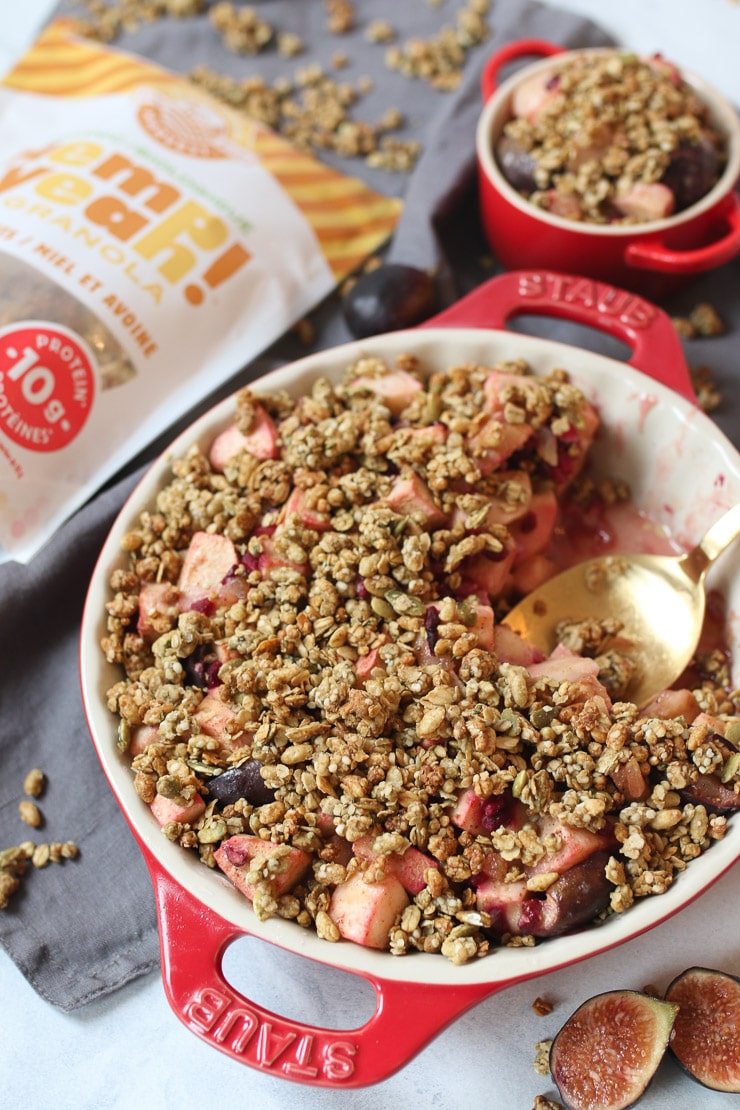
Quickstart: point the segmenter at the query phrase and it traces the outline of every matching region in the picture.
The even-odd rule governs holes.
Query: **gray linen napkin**
[[[0,850],[30,837],[38,842],[75,840],[80,856],[29,874],[0,916],[0,943],[40,995],[65,1011],[79,1007],[157,966],[159,954],[155,906],[146,867],[105,780],[90,741],[80,699],[77,658],[79,626],[87,583],[106,531],[145,464],[188,420],[173,429],[71,519],[29,566],[0,565]],[[475,213],[474,128],[480,106],[479,73],[486,56],[506,41],[527,36],[545,37],[568,46],[606,44],[608,37],[587,20],[533,2],[494,0],[490,15],[492,36],[470,54],[462,87],[454,93],[440,93],[385,69],[382,50],[365,42],[363,30],[372,18],[388,18],[402,43],[412,35],[428,37],[454,17],[425,4],[399,4],[394,0],[364,0],[356,31],[339,39],[326,35],[323,0],[274,0],[260,9],[278,28],[295,31],[309,44],[310,56],[327,64],[333,51],[341,48],[351,60],[347,80],[367,73],[376,78],[375,89],[362,104],[362,118],[377,120],[390,105],[402,105],[409,121],[407,133],[421,139],[425,153],[409,177],[368,169],[359,161],[335,159],[336,164],[383,192],[406,196],[408,202],[389,254],[395,259],[423,266],[440,264],[448,275],[447,298],[459,296],[489,274],[477,262],[486,249]],[[200,62],[233,74],[291,75],[307,57],[288,61],[270,53],[243,59],[225,51],[204,17],[151,24],[121,38],[119,45],[184,73]],[[738,300],[732,296],[740,271],[735,264],[701,282],[701,295],[721,306],[732,326],[740,326]],[[24,776],[32,766],[44,770],[48,786],[38,802],[46,820],[40,830],[29,829],[18,817]],[[732,336],[697,344],[695,361],[711,361],[719,384],[729,396],[733,370]],[[257,363],[245,368],[219,396],[251,381],[269,365],[307,353],[288,335]],[[316,313],[318,348],[350,338],[333,296]],[[549,322],[546,326],[566,341],[582,342],[581,329]],[[739,439],[740,396],[736,393],[724,419]],[[589,335],[587,341],[610,353],[610,341]],[[75,10],[72,3],[61,5],[62,14]]]

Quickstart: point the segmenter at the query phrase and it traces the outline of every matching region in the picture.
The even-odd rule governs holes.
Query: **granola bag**
[[[281,335],[389,236],[401,205],[297,149],[263,125],[246,119],[181,77],[139,58],[74,36],[68,21],[60,20],[51,25],[5,79],[0,102],[0,413],[0,560],[28,561],[78,505],[159,433]]]

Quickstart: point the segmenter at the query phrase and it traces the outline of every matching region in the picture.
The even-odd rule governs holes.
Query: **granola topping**
[[[172,462],[172,479],[124,537],[122,566],[111,573],[104,655],[122,671],[106,698],[119,723],[119,746],[130,755],[135,788],[168,837],[226,875],[246,894],[259,918],[282,915],[333,943],[349,937],[399,956],[416,951],[440,953],[456,965],[485,956],[499,944],[528,945],[573,926],[564,915],[570,873],[587,876],[593,890],[589,920],[598,921],[668,887],[689,862],[726,834],[728,814],[740,804],[740,769],[734,756],[740,693],[730,688],[726,658],[719,649],[695,660],[695,688],[678,692],[681,701],[639,709],[619,698],[627,674],[616,628],[592,623],[564,628],[558,669],[512,651],[498,622],[526,585],[527,559],[543,558],[547,536],[527,554],[545,506],[593,502],[597,488],[581,471],[597,421],[593,409],[560,368],[537,379],[522,362],[457,366],[427,375],[416,357],[404,353],[393,366],[369,355],[352,364],[338,386],[319,377],[305,396],[238,394],[234,424],[203,453],[197,446]],[[354,938],[346,921],[356,892],[358,905],[377,898],[389,915],[382,931]],[[612,482],[600,488],[607,501],[626,492]],[[707,801],[710,782],[723,798],[718,806]]]
[[[598,223],[635,224],[664,217],[689,206],[710,190],[720,175],[725,161],[724,139],[711,122],[708,109],[672,64],[659,55],[645,58],[615,50],[596,53],[578,53],[563,64],[555,64],[546,72],[523,80],[512,98],[512,115],[496,147],[497,160],[509,182],[535,205],[563,218]]]

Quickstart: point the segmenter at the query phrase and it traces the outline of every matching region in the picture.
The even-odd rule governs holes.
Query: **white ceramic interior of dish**
[[[506,983],[550,971],[612,947],[664,920],[698,895],[740,857],[740,819],[731,820],[729,834],[687,868],[664,895],[644,899],[623,915],[611,917],[605,924],[527,948],[504,948],[483,959],[458,968],[439,955],[412,954],[401,959],[345,942],[333,945],[278,917],[260,923],[248,903],[224,877],[205,868],[194,855],[167,841],[149,810],[136,795],[127,759],[116,749],[117,721],[105,706],[105,690],[121,677],[117,669],[107,664],[98,645],[105,632],[105,610],[110,570],[121,563],[120,538],[136,523],[140,509],[152,506],[158,491],[171,479],[167,461],[197,442],[203,449],[233,418],[233,401],[229,398],[195,422],[152,467],[121,511],[103,548],[91,581],[82,624],[80,654],[83,697],[90,727],[109,783],[142,844],[186,891],[240,929],[316,960],[383,979],[439,984]],[[626,478],[636,503],[687,546],[698,540],[709,525],[740,498],[740,455],[702,412],[674,393],[623,363],[563,344],[511,332],[480,329],[432,327],[371,338],[310,356],[262,378],[252,386],[259,393],[283,388],[296,395],[309,391],[313,380],[322,375],[335,380],[359,354],[379,355],[392,362],[397,353],[413,351],[428,370],[443,370],[470,359],[489,366],[499,359],[525,358],[538,374],[563,366],[599,409],[604,424],[593,450],[600,470]],[[728,632],[737,663],[740,659],[740,578],[737,550],[725,552],[710,573],[710,584],[724,593],[730,618]]]
[[[510,105],[514,89],[523,81],[537,74],[552,71],[567,63],[568,59],[581,55],[594,56],[614,52],[609,48],[596,48],[589,50],[568,52],[551,56],[523,67],[503,82],[483,107],[476,130],[477,157],[487,176],[497,190],[519,209],[548,223],[576,233],[610,237],[633,237],[646,231],[656,234],[689,221],[715,205],[719,199],[730,192],[740,177],[740,118],[736,110],[724,96],[701,77],[679,67],[682,77],[709,108],[712,123],[726,138],[728,159],[722,174],[711,190],[695,204],[676,214],[660,220],[630,225],[582,223],[555,215],[533,205],[510,185],[501,172],[494,154],[494,145],[505,124],[512,116]]]

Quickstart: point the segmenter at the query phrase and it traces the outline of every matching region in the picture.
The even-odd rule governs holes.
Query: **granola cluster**
[[[723,138],[713,125],[707,107],[683,79],[676,67],[658,55],[645,59],[618,50],[593,54],[582,53],[544,74],[524,81],[512,101],[513,118],[506,123],[497,153],[502,170],[533,204],[566,218],[597,223],[637,223],[666,216],[697,201],[719,178],[725,157]]]
[[[390,953],[440,952],[457,965],[484,955],[496,944],[528,944],[568,926],[562,857],[571,836],[598,839],[596,884],[607,896],[594,902],[594,919],[627,909],[637,897],[663,892],[688,863],[725,835],[728,810],[740,800],[738,692],[731,692],[727,657],[719,650],[696,662],[694,689],[680,692],[681,702],[643,712],[620,698],[620,664],[608,647],[616,629],[570,626],[562,653],[587,671],[556,672],[519,660],[498,637],[499,620],[524,587],[520,569],[541,566],[542,552],[518,561],[517,551],[537,526],[535,505],[594,497],[597,491],[581,471],[596,423],[592,408],[561,369],[536,378],[524,362],[457,366],[427,375],[415,356],[401,355],[394,366],[366,356],[349,367],[339,385],[319,377],[306,396],[238,394],[234,426],[206,454],[196,446],[172,462],[172,479],[123,540],[126,563],[111,573],[104,655],[123,672],[106,696],[141,799],[159,813],[165,836],[197,854],[206,866],[238,869],[257,915],[286,917],[334,942],[343,935],[334,908],[334,893],[357,874],[372,888],[413,857],[422,860],[416,887],[386,933]],[[526,911],[518,926],[482,897],[492,884],[500,897],[516,890]],[[287,891],[281,881],[297,852],[306,863],[299,878]],[[702,789],[720,783],[723,805],[712,807]],[[204,567],[217,555],[220,567],[204,591]],[[538,916],[544,907],[556,916],[549,926]]]

